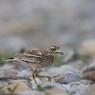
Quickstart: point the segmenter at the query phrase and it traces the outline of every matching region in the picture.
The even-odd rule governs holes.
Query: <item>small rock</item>
[[[66,84],[79,81],[81,79],[79,75],[75,73],[63,73],[65,74],[61,76],[56,79],[55,78],[55,82],[60,83],[65,83]]]
[[[88,86],[83,84],[77,83],[75,84],[73,84],[70,89],[69,92],[70,95],[86,95],[84,94],[86,90],[88,87]],[[89,93],[89,95],[90,95],[90,94]]]
[[[95,71],[95,64],[92,64],[87,67],[83,69],[83,74],[91,71]]]
[[[4,88],[0,89],[6,93],[10,93],[11,92],[7,89],[14,89],[16,87],[15,91],[13,92],[16,93],[26,91],[30,91],[31,90],[26,81],[21,81],[19,80],[13,83],[3,87]]]
[[[93,84],[93,82],[88,80],[80,80],[79,82],[75,82],[67,84],[68,87],[69,85],[69,90],[68,91],[70,95],[86,95],[83,93],[85,93],[87,88],[91,85]],[[89,93],[89,95],[90,95],[90,94]]]
[[[60,73],[68,72],[71,72],[78,73],[78,70],[77,69],[72,67],[73,66],[68,65],[64,65],[60,67],[59,70],[64,71]]]
[[[68,95],[64,90],[56,88],[52,88],[44,91],[26,91],[17,93],[17,95]]]
[[[46,95],[42,92],[38,91],[25,91],[21,92],[19,92],[15,95]]]
[[[94,84],[90,86],[86,89],[85,94],[86,95],[95,95],[95,84]]]
[[[12,65],[6,64],[0,67],[0,77],[7,77],[16,76],[18,72],[18,70],[14,69],[14,67]]]
[[[20,77],[30,77],[32,75],[32,71],[31,71],[27,69],[26,70],[22,70],[19,72],[18,72],[17,76]]]
[[[70,73],[68,72],[73,73],[71,72],[76,73],[78,74],[78,70],[77,70],[71,66],[67,65],[63,65],[59,67],[52,68],[48,70],[48,74],[52,76],[53,77],[59,76],[63,74],[64,76],[64,73]]]
[[[87,85],[91,85],[95,83],[94,82],[89,80],[80,80],[80,83]]]
[[[0,66],[0,69],[1,71],[13,69],[13,65],[9,64],[5,64],[2,66]]]
[[[70,88],[68,85],[58,83],[48,82],[42,85],[42,86],[44,89],[53,88],[63,89],[64,91],[68,92]]]
[[[82,73],[83,73],[82,76],[83,80],[84,79],[90,80],[95,82],[95,64],[93,65],[91,65],[85,68]]]
[[[0,67],[0,78],[5,77],[11,77],[9,78],[13,77],[17,77],[15,76],[20,77],[28,77],[32,75],[32,70],[30,70],[26,65],[25,67],[27,68],[24,68],[24,64],[19,63],[15,64],[14,63],[12,64],[6,64]]]
[[[0,88],[4,87],[4,86],[8,85],[8,82],[6,81],[0,81]]]
[[[95,71],[89,71],[91,72],[84,73],[82,77],[84,79],[90,80],[94,82],[95,82]]]
[[[49,95],[68,95],[64,90],[56,88],[52,88],[52,89],[47,90],[47,93],[49,93]]]
[[[53,77],[53,78],[55,82],[60,83],[69,83],[73,82],[78,81],[81,79],[79,74],[77,70],[71,66],[67,65],[64,65],[58,68],[56,67],[57,68],[53,68],[47,72]]]

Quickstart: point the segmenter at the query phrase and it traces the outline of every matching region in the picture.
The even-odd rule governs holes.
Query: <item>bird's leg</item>
[[[37,71],[36,68],[33,72],[32,76],[35,83],[37,85],[36,79],[35,79],[37,76]]]
[[[48,78],[48,81],[51,81],[51,77],[50,76],[38,75],[38,73],[36,77],[44,77]]]
[[[49,76],[41,75],[37,74],[40,73],[35,69],[34,68],[32,75],[32,77],[36,85],[38,85],[36,80],[35,77],[41,77],[48,78],[48,81],[51,81],[51,77]],[[30,78],[31,80],[31,77]]]
[[[31,81],[31,78],[32,77],[36,85],[37,85],[36,79],[35,78],[37,75],[37,70],[36,69],[34,70],[33,71],[32,75],[30,78]]]

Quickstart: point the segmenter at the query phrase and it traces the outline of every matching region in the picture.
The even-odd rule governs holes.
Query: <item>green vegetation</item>
[[[55,57],[53,65],[55,66],[59,66],[62,62],[65,56],[64,57],[64,53],[63,55],[61,54],[57,54]]]
[[[39,91],[43,91],[45,95],[49,95],[49,94],[39,83],[37,86],[37,90]]]
[[[5,63],[4,59],[5,60],[9,58],[13,57],[14,53],[5,53],[7,54],[4,53],[2,54],[0,54],[0,65],[6,64]]]

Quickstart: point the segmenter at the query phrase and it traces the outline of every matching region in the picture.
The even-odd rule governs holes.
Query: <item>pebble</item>
[[[59,76],[65,73],[69,72],[78,73],[78,72],[79,71],[71,66],[67,65],[63,65],[59,67],[56,67],[49,69],[47,73],[51,75],[53,77]]]
[[[90,85],[94,84],[94,82],[89,80],[80,80],[81,83],[86,85]]]
[[[95,82],[95,71],[90,71],[92,72],[88,72],[84,74],[83,74],[82,78],[85,79],[90,80],[94,82]]]
[[[95,84],[94,84],[90,86],[86,89],[85,94],[86,95],[95,95]]]
[[[56,79],[55,78],[55,82],[60,83],[65,83],[66,84],[79,81],[81,79],[79,75],[75,73],[63,73],[65,74],[61,76]]]
[[[92,64],[88,66],[87,65],[84,69],[83,67],[83,74],[91,71],[95,71],[95,63],[93,64]]]
[[[69,91],[70,87],[69,85],[62,84],[58,83],[48,82],[42,85],[42,87],[46,89],[51,88],[55,88],[62,89],[67,92]]]
[[[1,67],[0,68],[0,77],[7,77],[16,76],[18,72],[18,70],[14,69],[15,68],[11,65],[6,64]]]
[[[75,82],[68,84],[70,86],[69,93],[71,95],[84,95],[84,94],[86,90],[86,89],[90,86],[82,83],[81,82],[80,80],[79,82]]]
[[[84,93],[86,92],[86,88],[87,90],[89,86],[93,84],[93,82],[88,80],[80,80],[80,81],[67,84],[67,86],[69,86],[68,94],[69,93],[71,95],[86,95]],[[89,93],[89,95],[90,95],[90,94]]]
[[[31,71],[27,69],[28,70],[22,70],[16,75],[19,77],[28,77],[32,75],[32,71]]]
[[[17,95],[70,95],[64,91],[64,90],[56,88],[52,88],[44,91],[26,91],[17,93]]]
[[[85,79],[90,80],[94,82],[95,82],[95,64],[91,64],[91,65],[83,69],[82,74],[82,78]]]
[[[30,82],[26,80],[19,80],[21,79],[15,80],[9,80],[6,82],[4,81],[0,81],[1,82],[3,83],[1,84],[0,82],[0,87],[2,87],[2,91],[8,92],[8,88],[9,88],[13,89],[17,84],[17,87],[14,93],[16,93],[18,95],[45,95],[46,93],[46,92],[50,95],[87,95],[85,94],[87,90],[87,88],[88,90],[90,86],[94,84],[95,83],[91,81],[93,80],[83,79],[81,78],[80,75],[79,71],[77,69],[70,65],[63,65],[59,67],[53,67],[47,70],[48,71],[43,71],[40,73],[39,74],[51,76],[52,80],[51,82],[48,82],[47,78],[36,78],[37,83],[42,86],[45,90],[46,91],[39,91],[37,90],[37,86],[33,80],[33,78]],[[0,77],[3,76],[20,76],[18,77],[22,76],[23,78],[23,76],[27,77],[31,76],[32,71],[30,70],[32,69],[23,68],[25,67],[20,68],[15,65],[7,64],[9,65],[5,64],[4,66],[0,67]],[[91,71],[90,68],[89,71]],[[87,94],[90,95],[92,94]],[[93,93],[92,95],[94,95]]]
[[[5,77],[28,77],[32,75],[32,70],[29,68],[28,67],[24,68],[20,65],[22,64],[6,64],[0,67],[0,78]],[[19,66],[16,66],[17,65]]]
[[[77,86],[72,86],[70,90],[69,89],[69,94],[72,95],[86,95],[84,94],[86,90],[86,89],[89,87],[83,84],[78,85],[80,86],[75,85]]]
[[[30,91],[31,90],[26,81],[17,80],[16,82],[15,80],[15,82],[5,86],[0,90],[3,91],[6,93],[10,93],[11,92],[7,89],[11,88],[9,89],[14,89],[16,87],[15,91],[13,92],[16,93],[26,91]]]
[[[79,74],[77,70],[71,66],[67,65],[64,65],[62,66],[58,68],[59,67],[53,68],[47,72],[53,77],[53,78],[55,82],[60,83],[69,83],[73,82],[78,81],[81,79]]]

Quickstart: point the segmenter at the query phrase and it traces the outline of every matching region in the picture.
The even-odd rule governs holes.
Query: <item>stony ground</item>
[[[65,56],[60,65],[58,64],[60,63],[56,64],[54,63],[55,65],[43,70],[38,74],[43,75],[47,75],[51,76],[51,81],[48,81],[47,78],[36,78],[37,84],[38,84],[37,86],[31,77],[31,81],[29,78],[32,74],[32,72],[31,68],[27,65],[22,64],[18,63],[7,63],[3,65],[0,66],[0,95],[36,95],[95,95],[95,61],[94,57],[91,56],[89,57],[86,56],[72,51],[71,53],[69,49],[69,51],[68,55]]]
[[[6,93],[12,95],[16,94],[17,95],[95,95],[95,61],[95,9],[95,1],[93,0],[39,0],[26,0],[0,0],[0,53],[14,53],[23,48],[38,47],[46,47],[50,45],[55,44],[61,46],[66,49],[68,48],[73,49],[82,47],[90,57],[90,58],[86,56],[81,52],[79,53],[75,51],[71,50],[66,50],[65,55],[66,53],[66,55],[62,62],[60,61],[63,58],[59,58],[60,60],[57,60],[54,64],[54,66],[43,71],[39,73],[43,75],[48,75],[52,77],[52,81],[49,81],[45,78],[36,78],[38,85],[39,83],[38,87],[34,82],[32,78],[31,80],[26,79],[32,75],[32,71],[30,67],[26,65],[22,65],[19,63],[11,64],[7,63],[3,65],[1,65],[2,64],[4,63],[3,58],[0,54],[0,95],[7,95],[3,93]],[[84,41],[88,39],[93,39],[85,42]],[[5,79],[5,77],[9,78],[11,79]]]

